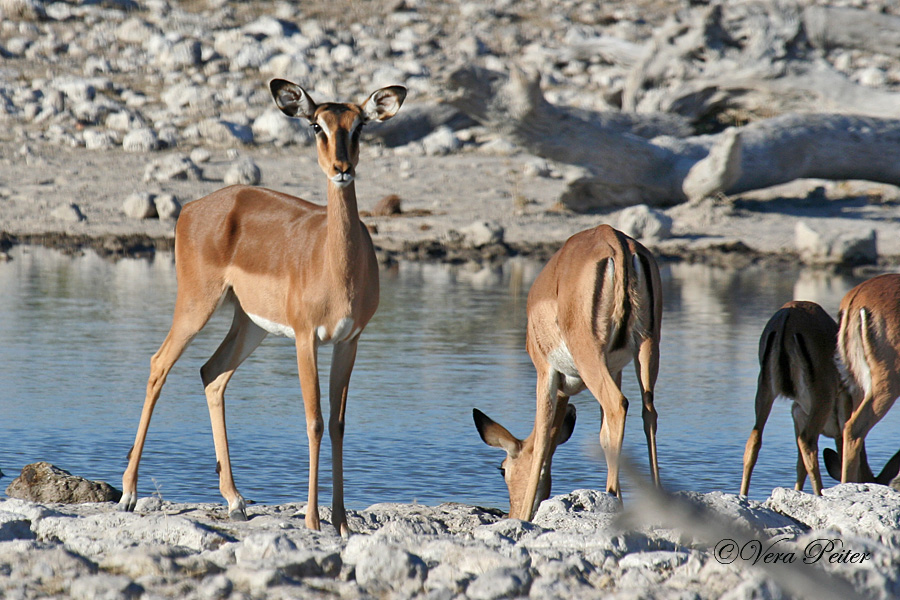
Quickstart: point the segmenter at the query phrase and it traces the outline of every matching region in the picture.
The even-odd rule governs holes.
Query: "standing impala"
[[[900,393],[900,274],[886,274],[869,279],[850,290],[841,301],[837,350],[851,394],[850,399],[838,406],[839,419],[843,425],[841,482],[862,482],[863,474],[864,440],[867,434],[892,406]]]
[[[761,447],[763,430],[776,397],[783,396],[792,400],[792,415],[798,449],[796,490],[801,491],[808,473],[815,495],[821,495],[822,483],[818,459],[818,437],[823,433],[830,438],[840,438],[840,429],[835,408],[837,399],[844,393],[835,359],[838,325],[817,303],[802,301],[792,301],[783,305],[768,322],[760,338],[759,353],[760,371],[755,403],[756,422],[746,444],[743,462],[743,473],[740,494],[748,495],[751,476]]]
[[[346,398],[360,333],[378,308],[379,280],[376,258],[369,233],[359,218],[354,184],[361,130],[366,121],[384,121],[395,115],[405,98],[406,89],[395,85],[374,91],[364,103],[315,103],[300,86],[277,78],[269,86],[277,106],[288,116],[307,118],[315,134],[319,165],[327,178],[327,208],[268,189],[245,186],[226,187],[185,206],[176,226],[175,254],[178,289],[171,330],[152,359],[146,396],[135,441],[123,479],[123,495],[119,507],[132,511],[136,503],[138,468],[153,408],[172,365],[222,302],[231,302],[235,311],[230,331],[201,371],[211,419],[221,491],[233,519],[246,520],[245,503],[233,481],[225,424],[224,391],[235,370],[270,332],[295,339],[298,370],[305,410],[310,459],[308,501],[305,523],[310,529],[320,529],[317,492],[320,442],[324,431],[317,366],[317,349],[320,344],[334,344],[329,387],[333,477],[333,524],[343,536],[349,533],[343,501],[342,454]]]
[[[600,437],[608,465],[606,492],[621,497],[618,470],[628,402],[620,390],[621,371],[633,357],[643,402],[642,414],[654,484],[660,485],[656,445],[657,413],[654,406],[654,388],[658,372],[662,298],[659,270],[651,253],[639,243],[606,224],[573,235],[549,261],[530,288],[527,304],[528,319],[526,345],[537,373],[537,408],[533,433],[526,441],[532,452],[520,452],[497,423],[475,415],[476,426],[485,442],[508,451],[502,467],[510,495],[510,518],[531,519],[539,503],[549,494],[550,462],[556,446],[566,440],[570,431],[563,416],[569,397],[587,388],[600,403],[603,415]]]

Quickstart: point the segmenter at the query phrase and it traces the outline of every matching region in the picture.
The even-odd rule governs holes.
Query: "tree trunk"
[[[736,193],[772,186],[800,178],[857,179],[900,185],[900,120],[832,114],[790,114],[764,120],[718,134],[678,138],[667,136],[647,139],[610,125],[606,113],[592,114],[551,105],[542,95],[538,76],[515,69],[509,77],[475,67],[464,67],[450,75],[449,86],[457,92],[452,104],[481,123],[486,124],[536,155],[583,168],[583,174],[573,181],[561,201],[577,211],[615,208],[643,203],[655,206],[667,206],[721,192]]]

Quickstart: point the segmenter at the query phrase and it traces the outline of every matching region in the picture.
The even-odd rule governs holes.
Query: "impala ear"
[[[558,446],[568,441],[573,433],[576,422],[576,410],[574,405],[568,404],[566,409],[566,413],[558,434],[556,444]]]
[[[283,113],[290,117],[305,117],[311,119],[315,112],[317,106],[305,90],[298,85],[289,81],[281,79],[273,79],[270,83],[270,90],[277,106]]]
[[[407,89],[402,86],[390,86],[378,90],[372,93],[362,105],[367,120],[384,121],[394,116],[399,110],[407,95]]]
[[[842,469],[841,459],[836,451],[830,448],[825,448],[823,451],[823,459],[827,472],[831,477],[839,482],[841,481]]]
[[[876,478],[876,483],[883,485],[890,485],[893,479],[895,479],[900,471],[900,451],[898,451],[886,464],[879,475]]]
[[[473,419],[480,435],[482,439],[487,445],[505,450],[510,457],[514,458],[519,455],[522,445],[522,441],[515,437],[505,428],[491,419],[486,415],[477,409],[473,409]]]

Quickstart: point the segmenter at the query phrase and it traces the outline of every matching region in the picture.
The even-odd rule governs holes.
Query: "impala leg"
[[[642,398],[642,417],[645,435],[647,443],[652,478],[655,485],[660,488],[660,480],[657,451],[656,436],[658,415],[654,403],[654,390],[659,368],[659,345],[652,337],[643,340],[634,359],[637,376]]]
[[[628,401],[614,385],[605,385],[606,390],[597,392],[603,394],[604,400],[601,404],[603,412],[603,420],[600,433],[600,442],[606,457],[608,471],[606,488],[608,493],[621,499],[621,490],[619,480],[619,461],[624,438],[624,428],[628,405]]]
[[[625,420],[629,403],[616,383],[616,379],[621,377],[621,373],[614,376],[609,373],[605,360],[598,353],[595,357],[592,353],[589,363],[585,366],[579,365],[579,371],[584,377],[585,384],[600,404],[603,415],[599,439],[605,455],[608,469],[606,491],[621,499],[621,492],[619,484],[619,462],[624,436]],[[588,362],[582,357],[582,363]]]
[[[803,425],[803,415],[796,414],[798,409],[796,403],[793,412],[798,451],[797,479],[796,490],[801,491],[806,475],[809,475],[813,489],[814,495],[821,495],[822,481],[818,457],[818,439],[828,419],[833,411],[833,403],[829,401],[826,405],[819,408],[806,417],[805,425]],[[814,397],[822,399],[829,397],[829,389],[817,390],[813,391]]]
[[[227,384],[237,368],[259,345],[268,333],[253,323],[241,307],[236,302],[232,325],[224,340],[209,360],[201,368],[201,375],[209,410],[217,461],[216,470],[219,475],[220,491],[228,503],[229,515],[233,520],[246,520],[246,509],[244,500],[234,484],[226,429],[224,395]]]
[[[343,439],[344,435],[346,403],[351,373],[355,362],[358,343],[358,338],[336,345],[333,352],[331,370],[329,381],[330,412],[329,423],[329,431],[332,447],[333,491],[333,524],[343,538],[349,537],[350,531],[347,522],[344,504],[343,481]]]
[[[764,428],[771,411],[775,396],[772,390],[773,386],[770,377],[768,369],[763,366],[760,373],[755,401],[755,413],[756,417],[755,424],[746,443],[743,459],[743,473],[740,494],[747,496],[753,469],[757,461],[762,442],[762,437]]]
[[[138,469],[150,422],[155,405],[160,395],[161,390],[172,367],[195,336],[206,323],[215,309],[215,303],[209,304],[207,312],[195,313],[185,309],[187,302],[179,297],[176,302],[172,326],[161,346],[151,359],[150,373],[147,384],[145,399],[134,444],[128,455],[128,465],[123,475],[123,494],[118,506],[121,510],[130,511],[134,509],[137,499]]]
[[[304,405],[309,447],[309,473],[308,502],[305,523],[309,529],[320,530],[320,523],[318,509],[318,478],[320,447],[324,429],[324,425],[320,403],[320,391],[318,378],[316,344],[312,339],[301,340],[298,336],[296,345],[299,376]]]
[[[540,483],[541,474],[547,463],[551,452],[551,431],[554,420],[554,416],[557,394],[559,386],[559,374],[548,365],[538,369],[536,396],[536,413],[534,429],[534,446],[531,469],[529,473],[529,477],[522,501],[519,507],[519,514],[513,514],[512,509],[509,517],[530,521],[534,514],[538,488]]]
[[[866,459],[864,449],[864,440],[869,431],[878,423],[891,407],[895,401],[900,390],[900,379],[895,387],[889,382],[873,382],[872,391],[866,395],[860,405],[855,409],[845,425],[843,431],[843,442],[842,483],[862,481],[862,461]]]

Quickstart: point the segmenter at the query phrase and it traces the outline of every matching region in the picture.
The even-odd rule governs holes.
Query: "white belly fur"
[[[260,316],[249,313],[247,313],[251,321],[269,333],[290,338],[295,340],[295,333],[293,329],[287,326],[272,321]]]
[[[316,328],[316,335],[320,342],[328,344],[336,344],[351,339],[359,334],[361,330],[360,328],[353,329],[354,321],[351,317],[341,319],[338,323],[329,337],[326,326],[320,326]]]
[[[558,387],[565,395],[573,395],[578,393],[584,389],[584,384],[570,351],[564,341],[557,348],[550,352],[548,356],[548,361],[552,369],[556,371],[560,376],[558,382],[555,382],[554,387]],[[555,394],[555,388],[550,394]]]
[[[317,339],[322,343],[331,344],[342,342],[346,340],[351,339],[360,333],[360,328],[353,329],[354,321],[350,318],[344,318],[339,321],[330,335],[326,326],[318,326],[315,330]],[[296,335],[294,330],[290,327],[270,320],[260,316],[248,313],[248,317],[257,325],[269,333],[290,338],[295,340]]]

